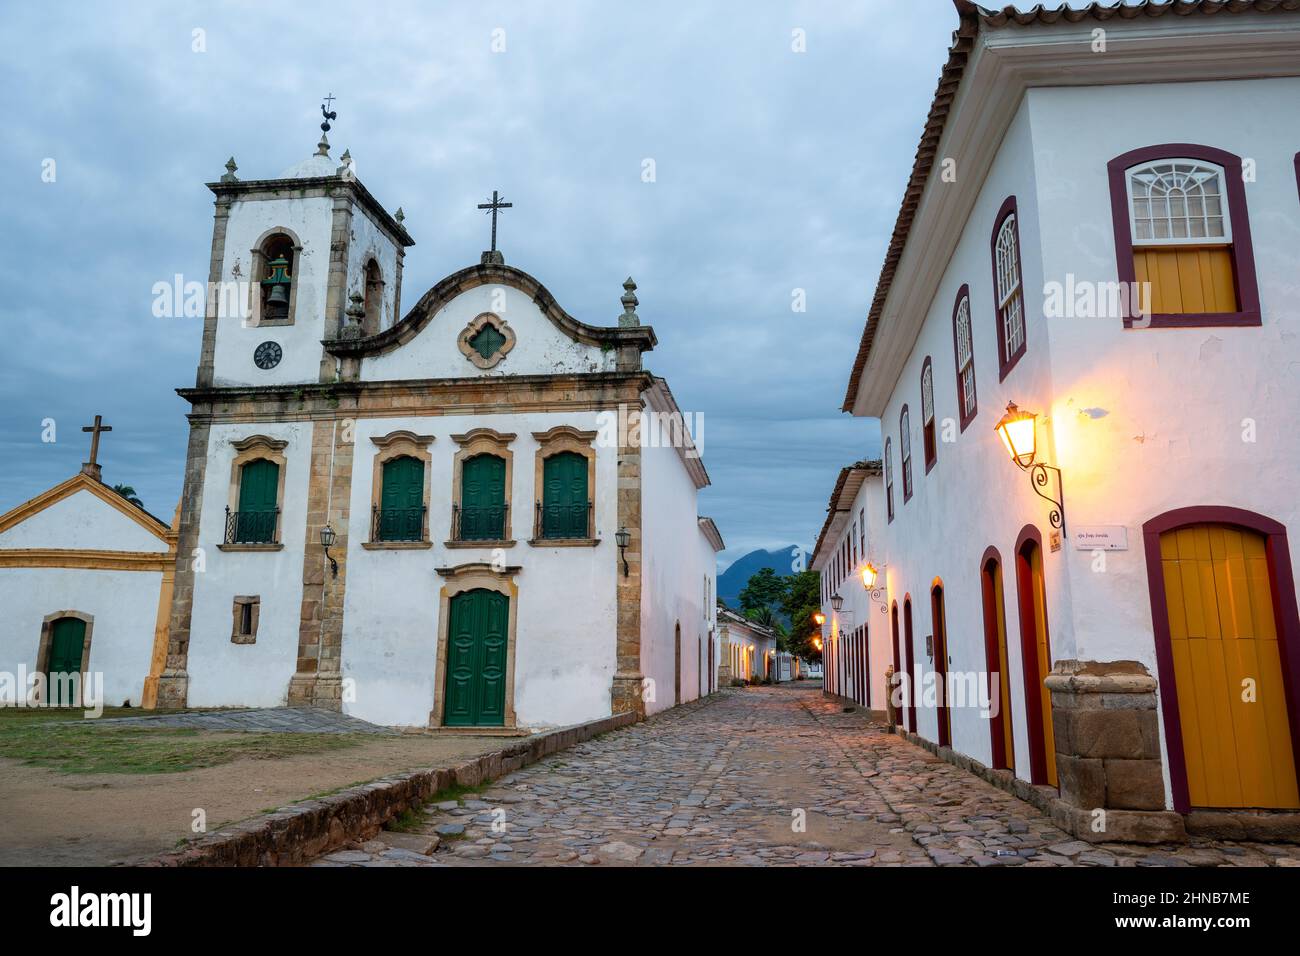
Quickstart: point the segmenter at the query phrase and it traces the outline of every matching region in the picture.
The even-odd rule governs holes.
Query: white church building
[[[623,283],[623,313],[609,326],[578,321],[532,275],[506,264],[494,241],[479,263],[451,273],[401,313],[403,258],[413,243],[400,210],[390,215],[356,178],[347,155],[333,160],[324,136],[315,155],[271,179],[237,179],[234,161],[211,190],[216,198],[209,287],[236,291],[209,302],[196,385],[178,391],[192,405],[169,638],[157,696],[161,707],[320,705],[384,724],[520,732],[601,718],[615,712],[651,713],[708,692],[717,529],[697,512],[697,495],[710,482],[692,438],[692,418],[681,413],[666,382],[644,368],[641,357],[656,344],[655,332],[637,318],[634,282]]]
[[[1239,837],[1300,834],[1300,631],[1293,569],[1300,558],[1300,442],[1294,425],[1300,404],[1300,123],[1300,11],[1287,4],[1136,4],[1066,11],[991,12],[957,0],[959,18],[850,377],[843,410],[880,424],[882,462],[857,462],[840,476],[814,566],[822,572],[829,692],[882,707],[888,667],[914,688],[936,683],[946,696],[910,695],[899,717],[906,731],[1051,809],[1055,820],[1089,839],[1175,840],[1188,831]],[[996,708],[962,689],[984,690]]]

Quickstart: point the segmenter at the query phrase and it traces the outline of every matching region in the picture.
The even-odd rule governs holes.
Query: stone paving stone
[[[777,688],[730,689],[574,747],[501,778],[473,798],[425,807],[420,831],[444,839],[430,856],[366,843],[327,855],[312,865],[445,866],[962,866],[975,867],[1300,865],[1300,847],[1193,839],[1187,846],[1145,847],[1081,841],[1062,831],[1031,806],[890,733],[859,710],[847,714],[813,687],[790,685]]]

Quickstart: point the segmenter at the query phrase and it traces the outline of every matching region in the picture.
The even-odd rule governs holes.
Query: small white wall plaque
[[[1082,551],[1119,551],[1128,549],[1127,526],[1100,525],[1098,526],[1077,526],[1071,530],[1071,544],[1074,549]]]

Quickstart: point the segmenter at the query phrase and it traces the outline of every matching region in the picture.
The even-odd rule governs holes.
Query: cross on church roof
[[[111,426],[102,424],[102,416],[96,414],[93,425],[82,427],[82,431],[92,433],[92,438],[90,456],[88,462],[83,463],[82,471],[92,477],[99,479],[101,470],[97,462],[97,457],[100,438],[101,433],[113,430]]]
[[[497,218],[498,210],[512,208],[513,203],[501,202],[498,191],[494,189],[491,202],[482,204],[478,204],[477,208],[485,210],[489,210],[492,218],[491,239],[490,253],[496,254],[497,224]]]

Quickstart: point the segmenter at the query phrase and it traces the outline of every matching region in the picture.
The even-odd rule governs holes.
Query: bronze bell
[[[281,255],[269,263],[270,275],[260,283],[267,292],[265,303],[268,318],[287,318],[289,303],[289,293],[291,278],[287,272],[288,260]]]

